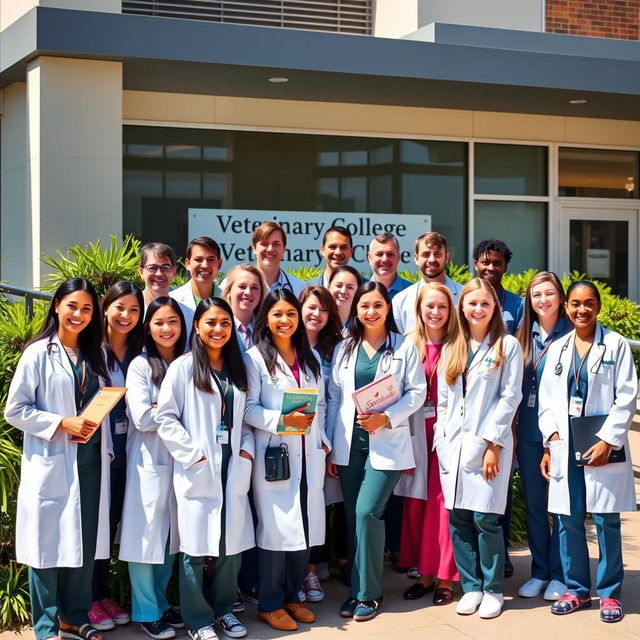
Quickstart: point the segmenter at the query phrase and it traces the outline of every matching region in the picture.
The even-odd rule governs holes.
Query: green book
[[[315,413],[317,402],[317,389],[313,388],[293,388],[284,390],[281,409],[281,415],[287,414],[307,404],[311,405],[302,413],[308,414]],[[310,432],[310,427],[307,429],[299,429],[279,424],[277,427],[277,433],[283,435],[283,434],[308,435]]]

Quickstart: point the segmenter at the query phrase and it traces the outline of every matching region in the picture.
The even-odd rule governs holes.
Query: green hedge
[[[0,631],[18,628],[29,623],[27,571],[14,562],[15,507],[21,452],[21,432],[10,427],[0,415]],[[99,241],[85,246],[73,246],[65,253],[58,252],[56,256],[44,257],[43,262],[52,270],[45,289],[53,292],[64,279],[76,276],[87,277],[96,287],[99,296],[103,295],[111,284],[119,280],[131,280],[140,284],[138,269],[140,242],[130,236],[121,244],[113,237],[108,247],[103,249]],[[35,303],[35,317],[30,317],[23,303],[12,303],[5,299],[0,299],[0,411],[4,411],[8,388],[23,346],[41,326],[47,304],[42,302]],[[600,319],[603,325],[629,338],[640,339],[640,308],[632,301],[613,295],[608,286],[598,283],[603,303]],[[514,477],[514,496],[511,538],[514,542],[522,542],[526,536],[525,510],[520,480],[517,472]],[[129,583],[125,565],[114,559],[109,582],[120,599],[126,602],[129,597]],[[522,296],[536,271],[530,270],[520,274],[507,274],[503,281],[506,288]],[[448,275],[454,280],[464,284],[473,276],[466,265],[448,265]],[[306,281],[317,276],[322,270],[304,266],[288,272]],[[419,277],[419,272],[401,272],[401,276],[416,282]],[[580,274],[572,273],[563,279],[564,286],[580,278]],[[180,278],[181,283],[187,280],[183,272]]]

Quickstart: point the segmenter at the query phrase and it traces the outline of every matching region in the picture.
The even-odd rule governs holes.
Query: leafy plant
[[[513,475],[512,484],[513,497],[512,504],[512,513],[509,533],[508,537],[511,544],[524,542],[527,537],[526,508],[521,476],[519,471],[515,471]]]
[[[18,629],[28,623],[30,618],[29,609],[29,592],[27,567],[12,562],[0,567],[0,629]]]
[[[537,274],[537,269],[529,269],[524,272],[515,274],[513,273],[506,273],[502,279],[502,284],[505,289],[518,295],[524,298],[528,286],[533,277]]]
[[[447,263],[447,273],[448,277],[458,283],[463,285],[467,283],[473,276],[469,269],[468,265],[464,264],[460,265],[456,265],[452,263]]]
[[[314,278],[317,278],[322,272],[322,268],[318,267],[313,267],[301,266],[295,269],[289,268],[285,270],[290,274],[306,282]]]
[[[20,444],[14,440],[12,432],[13,428],[4,421],[4,419],[0,419],[0,510],[6,513],[8,511],[11,500],[15,498],[20,476],[19,470],[22,450]],[[3,399],[2,405],[4,408],[5,402]]]
[[[100,240],[86,246],[76,245],[69,248],[66,255],[57,250],[57,258],[50,256],[43,256],[42,261],[53,270],[48,279],[45,290],[54,292],[62,282],[69,278],[76,277],[85,277],[94,285],[99,298],[103,297],[111,285],[120,280],[128,280],[142,285],[139,275],[139,254],[141,242],[133,236],[128,235],[119,247],[117,237],[112,235],[109,249],[103,249]]]

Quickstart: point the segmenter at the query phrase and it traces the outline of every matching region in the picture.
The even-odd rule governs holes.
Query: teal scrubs
[[[385,537],[385,528],[382,516],[386,505],[401,474],[401,471],[372,469],[369,457],[369,433],[357,424],[355,417],[348,466],[339,466],[338,471],[344,499],[349,537],[349,559],[352,563],[351,596],[360,601],[381,600],[383,593],[383,568]],[[357,351],[355,371],[355,388],[357,389],[371,383],[375,378],[379,360],[387,345],[382,345],[370,359],[360,344]]]

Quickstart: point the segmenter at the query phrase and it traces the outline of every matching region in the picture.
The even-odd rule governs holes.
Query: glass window
[[[474,145],[475,153],[475,193],[480,194],[539,196],[547,196],[547,147],[520,145],[490,144],[480,143]]]
[[[639,197],[638,182],[638,164],[639,156],[638,152],[575,148],[559,148],[559,196],[590,197],[635,198]]]
[[[182,252],[188,231],[188,207],[296,211],[318,211],[320,216],[333,212],[431,215],[432,229],[446,234],[454,261],[466,263],[467,223],[467,144],[459,142],[424,141],[348,136],[333,136],[132,126],[124,126],[124,229],[137,235],[144,241],[169,240],[176,250]],[[157,187],[152,198],[139,194],[152,174]],[[142,147],[136,156],[130,150]],[[151,152],[152,148],[160,149],[160,155]]]
[[[475,211],[474,238],[476,243],[486,239],[496,238],[505,242],[513,252],[513,256],[509,266],[509,272],[520,272],[530,268],[541,270],[547,269],[547,207],[546,203],[494,201],[475,201]]]

